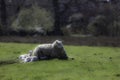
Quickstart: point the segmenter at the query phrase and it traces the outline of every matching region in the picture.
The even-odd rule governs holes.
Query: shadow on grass
[[[0,60],[0,66],[12,64],[18,63],[18,60],[16,59],[12,59],[14,60]]]

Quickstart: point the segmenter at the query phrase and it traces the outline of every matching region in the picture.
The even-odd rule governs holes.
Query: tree
[[[21,10],[19,14],[18,13],[18,18],[15,18],[17,19],[13,22],[12,27],[14,30],[21,30],[21,29],[26,31],[30,31],[33,30],[31,31],[37,30],[38,32],[38,29],[42,29],[41,28],[47,31],[51,31],[53,27],[54,21],[50,12],[46,11],[46,10],[39,7],[35,5],[34,4],[31,8],[27,8],[26,10],[26,8]]]
[[[91,33],[93,35],[97,36],[102,35],[106,35],[107,37],[108,33],[108,23],[109,21],[108,20],[105,16],[99,15],[100,16],[96,16],[94,20],[88,24],[88,29],[90,34]],[[108,21],[108,22],[107,22],[107,21]]]
[[[7,23],[7,13],[5,0],[0,0],[0,20],[1,18],[0,22],[0,26],[1,30],[0,28],[0,34],[3,35],[8,35],[9,33],[8,34],[9,29]]]
[[[6,20],[7,16],[6,15],[6,7],[5,0],[0,0],[0,9],[1,15],[0,16],[1,20],[1,24],[4,26],[6,26],[7,21]]]
[[[59,0],[53,0],[52,3],[53,1],[54,14],[54,21],[55,19],[54,26],[54,34],[57,35],[63,35],[63,34],[60,27],[61,27],[60,19],[60,15],[61,15],[59,11],[60,9],[59,4]]]

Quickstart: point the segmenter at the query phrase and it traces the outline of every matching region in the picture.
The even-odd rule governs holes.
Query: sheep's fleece
[[[36,46],[34,50],[31,50],[27,53],[29,54],[24,54],[19,56],[20,61],[24,63],[29,62],[37,61],[40,60],[44,60],[56,58],[61,59],[68,59],[68,58],[63,46],[62,41],[57,40],[55,41],[51,44],[43,44],[37,46],[37,48]]]

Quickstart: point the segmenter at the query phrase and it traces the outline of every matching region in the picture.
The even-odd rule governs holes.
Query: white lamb
[[[21,60],[23,60],[30,55],[26,54],[22,54],[24,55],[20,55],[19,58]]]

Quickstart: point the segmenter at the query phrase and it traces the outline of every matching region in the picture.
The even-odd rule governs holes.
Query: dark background
[[[72,43],[76,45],[78,44],[81,45],[85,44],[86,45],[111,45],[115,46],[120,45],[120,20],[120,9],[119,4],[120,6],[120,0],[0,0],[0,41],[5,41],[22,42],[40,42],[36,40],[36,39],[38,35],[40,39],[42,35],[42,38],[47,42],[48,42],[58,38],[52,36],[64,36],[59,38],[62,39],[65,41],[70,40],[70,41],[65,43],[70,44]],[[45,10],[47,11],[45,12],[50,12],[53,19],[54,20],[53,25],[51,30],[44,29],[44,26],[42,26],[43,31],[39,30],[35,31],[36,30],[29,30],[23,28],[27,26],[22,26],[22,29],[17,29],[16,31],[13,27],[12,29],[12,25],[15,21],[20,20],[19,17],[21,12],[26,9],[27,10],[31,9],[34,6],[36,6]],[[28,40],[26,37],[28,36],[31,37],[32,39]],[[46,36],[51,36],[50,40],[46,39],[49,37]],[[30,17],[29,15],[29,19],[32,19],[31,15]],[[46,17],[42,19],[44,20]],[[32,25],[33,27],[34,29],[34,25]],[[18,27],[20,26],[16,26],[16,28]],[[41,40],[41,42],[45,42],[43,41]],[[27,21],[26,19],[24,22]],[[39,19],[38,22],[40,22]],[[34,15],[37,16],[39,15]],[[24,21],[24,16],[23,19]],[[44,23],[45,24],[48,22]],[[13,37],[11,38],[8,37]],[[35,39],[33,39],[34,38],[35,36]],[[23,38],[24,36],[24,40]]]

